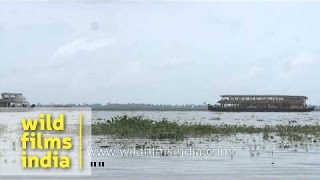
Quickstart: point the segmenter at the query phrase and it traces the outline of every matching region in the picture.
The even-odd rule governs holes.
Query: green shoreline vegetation
[[[320,125],[276,125],[272,126],[268,125],[261,127],[242,125],[219,125],[197,124],[186,123],[182,124],[175,122],[167,121],[169,120],[156,121],[140,116],[134,116],[130,117],[125,115],[115,117],[110,120],[106,120],[101,123],[96,123],[92,125],[92,135],[109,135],[121,138],[135,138],[158,139],[162,140],[167,139],[183,140],[184,138],[191,137],[202,137],[215,134],[219,135],[228,136],[240,133],[241,134],[257,134],[262,133],[263,140],[272,140],[275,135],[289,140],[290,141],[302,141],[307,138],[308,140],[313,139],[312,141],[317,141],[320,136]]]

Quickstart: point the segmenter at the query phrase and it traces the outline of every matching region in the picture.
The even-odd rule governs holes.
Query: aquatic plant
[[[140,116],[134,116],[130,117],[126,115],[115,117],[102,123],[97,123],[92,125],[92,135],[109,135],[121,138],[134,138],[165,139],[172,139],[181,140],[187,137],[203,137],[208,135],[217,134],[227,136],[239,133],[246,134],[252,134],[263,133],[263,139],[268,140],[271,136],[268,134],[273,134],[281,137],[286,138],[290,141],[298,141],[303,140],[304,136],[309,135],[316,137],[320,137],[320,125],[278,125],[272,126],[268,125],[261,127],[242,125],[230,125],[224,124],[220,125],[198,124],[185,123],[181,124],[164,119],[160,121],[156,121]]]
[[[219,117],[214,117],[210,118],[210,120],[221,120],[221,118]]]

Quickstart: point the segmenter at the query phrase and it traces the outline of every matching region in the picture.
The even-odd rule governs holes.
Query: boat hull
[[[221,112],[310,112],[314,110],[314,107],[311,107],[303,109],[272,109],[262,108],[264,109],[258,108],[260,109],[252,108],[225,108],[213,106],[209,104],[208,106],[208,110],[210,111]]]

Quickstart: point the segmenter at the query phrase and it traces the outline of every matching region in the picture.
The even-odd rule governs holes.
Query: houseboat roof
[[[6,102],[21,103],[28,103],[28,102],[25,97],[24,97],[22,93],[2,93],[0,98],[0,102]]]

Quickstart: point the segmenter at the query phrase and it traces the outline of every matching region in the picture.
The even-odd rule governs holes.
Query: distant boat
[[[0,107],[30,107],[29,103],[23,95],[22,93],[3,93],[1,94],[0,103]],[[35,106],[33,105],[31,105],[31,106]]]
[[[309,112],[314,110],[314,107],[307,106],[306,101],[308,98],[305,96],[299,96],[277,95],[221,95],[221,99],[214,105],[208,104],[208,110],[211,111],[234,112]]]

